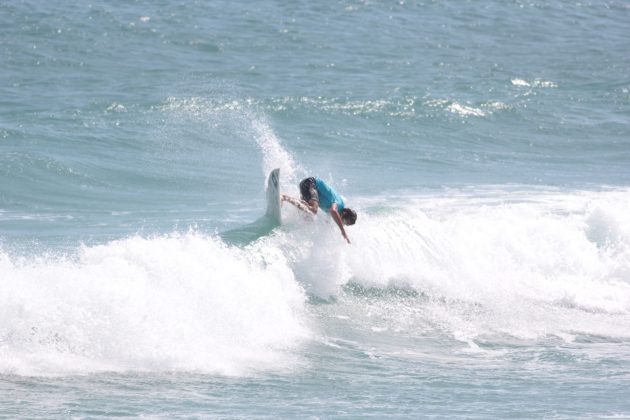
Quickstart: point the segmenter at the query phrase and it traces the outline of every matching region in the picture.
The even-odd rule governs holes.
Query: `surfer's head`
[[[345,225],[353,225],[356,223],[357,215],[355,211],[349,208],[344,208],[341,212],[341,218]]]

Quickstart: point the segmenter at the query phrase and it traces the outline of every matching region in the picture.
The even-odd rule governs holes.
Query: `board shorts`
[[[314,177],[310,177],[302,180],[299,185],[302,200],[306,201],[307,203],[311,200],[316,200],[319,204],[319,197],[316,186],[316,182]]]

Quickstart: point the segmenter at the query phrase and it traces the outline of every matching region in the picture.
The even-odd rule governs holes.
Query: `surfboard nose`
[[[266,216],[279,226],[281,223],[281,207],[279,185],[279,175],[280,169],[276,168],[270,172],[267,182],[267,192],[266,190],[267,205]]]

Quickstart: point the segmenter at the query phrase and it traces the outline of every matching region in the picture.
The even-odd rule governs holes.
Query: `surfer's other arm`
[[[299,200],[293,197],[283,194],[281,199],[283,203],[285,201],[290,203],[299,209],[314,216],[317,212],[318,204],[315,200],[310,200],[314,202],[312,203],[303,200]]]

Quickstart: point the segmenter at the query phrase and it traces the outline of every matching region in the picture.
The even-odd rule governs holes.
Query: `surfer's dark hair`
[[[349,208],[344,208],[341,212],[341,217],[347,225],[353,225],[356,223],[357,215],[355,211]]]

